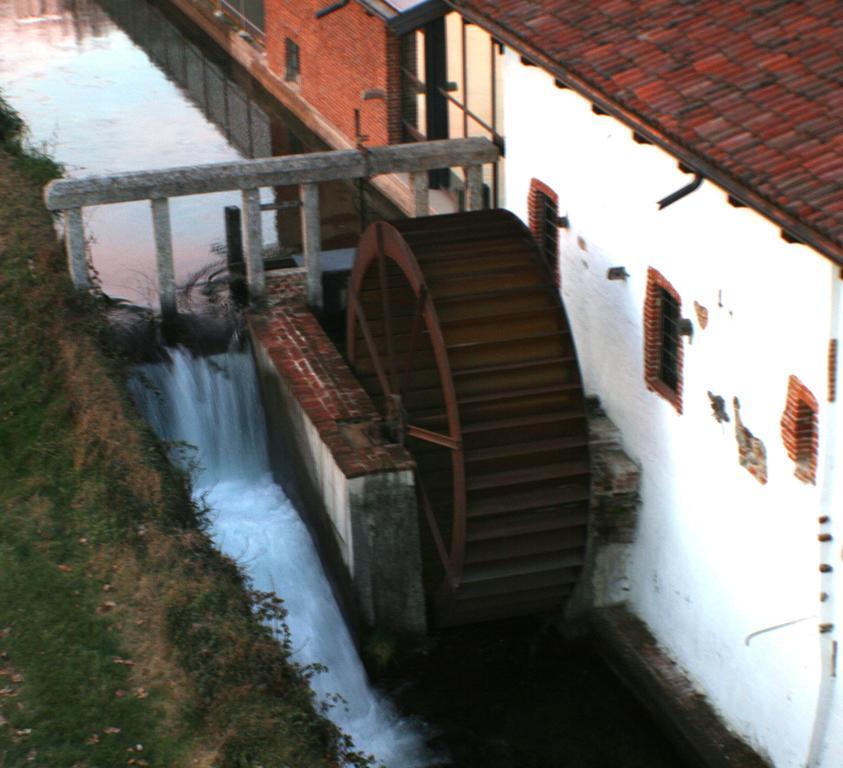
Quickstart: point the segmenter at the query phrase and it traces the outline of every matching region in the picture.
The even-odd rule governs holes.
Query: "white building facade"
[[[785,241],[778,226],[749,208],[731,205],[726,192],[708,181],[661,210],[656,203],[693,180],[665,150],[635,140],[632,131],[612,116],[596,114],[589,99],[559,85],[542,67],[526,65],[517,51],[507,49],[504,63],[503,118],[506,140],[505,206],[528,222],[537,191],[554,200],[560,216],[557,253],[562,297],[571,321],[587,394],[596,396],[623,436],[624,448],[642,467],[640,520],[634,544],[603,554],[600,603],[626,602],[719,713],[726,724],[778,767],[843,767],[843,695],[836,674],[837,627],[843,622],[843,561],[843,484],[836,482],[835,457],[843,431],[836,391],[836,341],[841,335],[843,288],[840,266],[810,247]]]

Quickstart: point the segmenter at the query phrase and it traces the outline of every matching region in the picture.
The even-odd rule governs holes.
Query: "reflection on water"
[[[45,146],[74,176],[216,162],[325,149],[323,144],[261,90],[249,77],[195,31],[185,33],[165,12],[143,0],[0,0],[0,87],[11,104],[20,111],[30,127],[33,143]],[[84,209],[94,266],[107,293],[143,303],[154,303],[154,250],[149,203],[143,202]],[[236,192],[172,199],[171,206],[177,279],[184,280],[214,257],[214,249],[224,240],[223,207],[241,204],[240,195]],[[356,191],[350,185],[338,183],[322,186],[324,247],[351,245],[359,228]],[[300,229],[297,211],[288,209],[264,216],[264,240],[292,253],[300,248]],[[265,201],[297,199],[296,188],[262,190]]]
[[[127,2],[123,0],[99,0],[100,4],[135,44],[147,53],[154,63],[180,87],[182,94],[201,110],[206,119],[218,127],[230,144],[245,157],[254,158],[272,156],[270,116],[216,65],[156,9],[145,2]]]

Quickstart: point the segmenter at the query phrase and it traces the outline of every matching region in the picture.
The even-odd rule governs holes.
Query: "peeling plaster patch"
[[[735,433],[738,446],[740,465],[744,467],[762,484],[767,484],[767,468],[766,449],[762,441],[755,437],[747,427],[745,427],[740,417],[740,402],[736,396],[733,400],[735,416]]]
[[[718,423],[729,422],[730,418],[726,410],[725,401],[723,397],[714,394],[710,391],[707,391],[713,413],[713,417]]]
[[[699,325],[701,329],[705,330],[707,326],[709,316],[708,309],[695,300],[694,302],[694,306],[698,321]]]

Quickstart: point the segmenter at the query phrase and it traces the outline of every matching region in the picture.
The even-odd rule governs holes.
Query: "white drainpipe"
[[[824,453],[818,529],[820,566],[831,566],[831,571],[820,573],[821,599],[819,613],[821,672],[814,722],[806,763],[807,768],[822,768],[828,742],[830,721],[835,695],[839,628],[836,621],[837,606],[843,598],[836,587],[839,582],[838,572],[843,568],[843,564],[835,555],[843,543],[843,499],[837,501],[835,456],[837,447],[837,435],[840,410],[837,404],[839,393],[831,403],[826,396],[820,410],[825,412],[826,418],[821,421],[825,434],[820,433],[820,440]],[[837,265],[829,264],[831,275],[831,309],[830,338],[839,340],[843,331],[840,324],[843,313],[841,309],[841,272]]]

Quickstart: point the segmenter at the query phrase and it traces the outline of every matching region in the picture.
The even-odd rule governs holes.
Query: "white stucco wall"
[[[810,746],[820,679],[820,591],[818,521],[828,467],[824,463],[832,409],[827,402],[827,349],[834,322],[832,291],[839,270],[809,247],[783,242],[778,228],[749,209],[729,206],[724,192],[710,183],[659,213],[655,202],[693,179],[679,171],[675,159],[656,147],[634,143],[630,130],[611,117],[594,115],[589,102],[572,91],[558,89],[543,69],[521,65],[517,52],[507,51],[503,104],[507,152],[506,206],[526,220],[529,180],[538,178],[558,193],[560,213],[570,216],[570,230],[560,230],[562,291],[573,329],[587,392],[599,396],[608,415],[621,430],[625,450],[643,466],[641,524],[629,563],[629,602],[733,728],[784,768],[804,765]],[[642,317],[648,266],[661,271],[682,297],[682,316],[693,320],[694,337],[684,343],[684,411],[682,415],[644,383]],[[820,404],[820,457],[817,486],[800,483],[782,444],[779,426],[791,373],[811,389]],[[739,465],[732,398],[740,398],[742,421],[766,446],[769,482],[763,486]],[[726,399],[730,422],[720,425],[712,416],[707,390]],[[833,737],[823,765],[843,766],[843,737]],[[808,620],[744,641],[753,631],[803,618]],[[627,281],[607,281],[606,270],[621,265],[631,274]],[[694,300],[709,309],[708,327],[702,330],[694,310]],[[827,489],[825,505],[839,504],[843,498]],[[843,708],[832,700],[833,719],[843,715]]]

